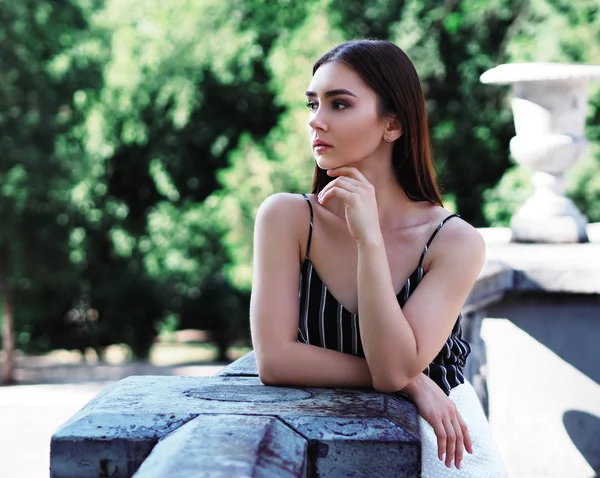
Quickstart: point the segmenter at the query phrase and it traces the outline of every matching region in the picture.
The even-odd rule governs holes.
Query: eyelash
[[[339,111],[347,108],[350,105],[342,101],[336,100],[332,102],[333,109]],[[307,101],[306,106],[311,112],[315,112],[315,107],[318,106],[318,103],[314,101]]]

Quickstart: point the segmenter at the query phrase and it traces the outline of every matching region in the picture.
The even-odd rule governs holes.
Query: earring
[[[387,137],[385,139],[387,143],[390,143],[390,139],[391,138]]]

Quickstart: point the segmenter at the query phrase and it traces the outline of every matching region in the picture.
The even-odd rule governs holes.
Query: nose
[[[327,131],[328,129],[327,122],[323,111],[320,106],[319,108],[311,114],[308,123],[309,127],[314,130],[318,130]]]

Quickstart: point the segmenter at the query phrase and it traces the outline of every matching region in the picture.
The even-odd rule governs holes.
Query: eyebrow
[[[357,95],[346,89],[334,89],[325,92],[325,97],[330,97],[342,95],[347,95],[359,98],[358,97]],[[311,91],[306,91],[306,93],[305,93],[307,97],[316,97],[317,95],[315,92]]]

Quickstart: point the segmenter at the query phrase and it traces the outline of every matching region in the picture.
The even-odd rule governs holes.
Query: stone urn
[[[516,134],[510,142],[510,151],[515,161],[533,170],[532,181],[534,192],[511,219],[512,241],[517,242],[569,243],[588,242],[586,230],[587,219],[565,194],[564,179],[566,172],[579,158],[587,145],[584,130],[588,101],[588,85],[591,81],[600,80],[600,66],[550,63],[516,63],[500,65],[485,72],[479,79],[484,84],[511,84],[513,93],[512,104]]]

